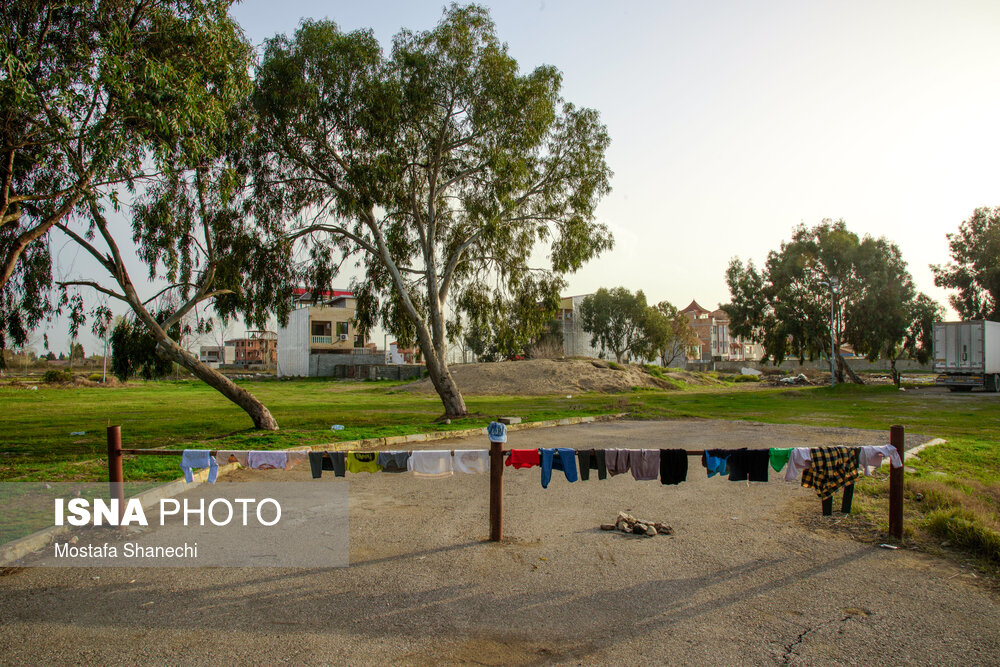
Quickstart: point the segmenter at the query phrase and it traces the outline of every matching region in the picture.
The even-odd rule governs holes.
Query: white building
[[[229,345],[217,346],[206,346],[202,345],[199,351],[199,361],[214,369],[218,369],[220,365],[227,364],[233,364],[235,360],[235,348]]]
[[[371,355],[374,351],[356,331],[356,302],[352,292],[345,290],[335,290],[323,293],[314,303],[311,293],[301,288],[293,290],[293,308],[286,325],[278,329],[277,373],[279,377],[331,375],[333,366],[360,363],[384,363],[384,358],[374,361],[357,358]]]
[[[559,317],[562,325],[564,355],[568,357],[578,356],[598,358],[601,350],[591,345],[592,334],[584,331],[579,318],[580,303],[589,295],[579,295],[561,298]]]

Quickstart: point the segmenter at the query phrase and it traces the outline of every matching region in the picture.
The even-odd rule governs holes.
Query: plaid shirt
[[[815,489],[820,499],[824,500],[831,497],[834,491],[845,485],[852,483],[858,476],[858,449],[841,446],[824,446],[810,449],[811,459],[811,467],[802,473],[801,486]]]

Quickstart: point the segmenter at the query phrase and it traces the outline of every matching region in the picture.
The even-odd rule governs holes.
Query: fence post
[[[118,520],[120,525],[124,512],[123,458],[121,448],[121,426],[108,426],[107,430],[108,466],[109,476],[110,500],[118,499]]]
[[[490,498],[489,502],[490,524],[490,540],[496,542],[502,541],[502,527],[503,521],[502,498],[503,465],[501,443],[491,441],[490,448]]]
[[[893,537],[901,540],[903,533],[903,503],[904,481],[904,465],[898,468],[890,467],[889,509],[889,533]],[[905,440],[904,427],[900,425],[893,425],[890,430],[890,445],[896,448],[901,460],[905,462],[904,455],[904,444]]]

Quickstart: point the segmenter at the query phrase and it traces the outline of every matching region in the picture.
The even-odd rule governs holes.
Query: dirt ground
[[[562,359],[537,359],[531,360],[473,364],[460,364],[449,367],[464,395],[527,395],[572,394],[582,392],[594,392],[611,393],[629,391],[634,387],[647,388],[673,388],[672,384],[650,375],[637,365],[625,365],[615,370],[602,360]],[[717,383],[703,376],[683,371],[668,371],[665,376],[697,385]],[[406,390],[433,394],[435,390],[428,378],[407,386]]]
[[[893,551],[854,541],[826,528],[814,492],[779,480],[749,485],[706,476],[693,458],[687,481],[677,487],[633,480],[630,475],[570,484],[557,471],[548,489],[540,488],[538,470],[505,471],[505,541],[487,543],[487,475],[460,475],[440,480],[415,479],[408,475],[351,475],[346,482],[326,475],[315,484],[350,484],[351,567],[331,569],[182,568],[170,569],[21,569],[0,577],[0,664],[474,664],[480,665],[611,664],[1000,665],[1000,600],[967,571],[949,562],[902,549]],[[728,422],[690,421],[603,423],[511,433],[509,446],[745,447],[885,443],[885,432]],[[672,524],[674,535],[643,538],[598,530],[621,510]],[[227,479],[309,479],[308,469],[240,472]],[[451,449],[486,446],[480,439],[448,442]]]

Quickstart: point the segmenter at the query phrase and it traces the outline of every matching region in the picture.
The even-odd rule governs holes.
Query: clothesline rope
[[[186,450],[121,448],[121,426],[109,426],[107,430],[108,474],[111,496],[119,501],[120,512],[124,512],[124,479],[123,462],[125,454],[138,455],[184,456]],[[488,452],[490,481],[489,500],[490,541],[502,540],[502,496],[503,460],[512,450],[502,450],[500,444],[506,437],[492,438]],[[902,538],[903,512],[903,496],[904,466],[892,466],[889,483],[889,534],[898,539]],[[904,428],[895,424],[890,430],[889,447],[894,448],[901,460],[904,452]],[[707,450],[683,450],[687,456],[703,456]],[[594,451],[598,448],[573,449],[563,448],[575,452]],[[268,450],[272,452],[307,452],[303,450]],[[400,450],[353,450],[374,453],[382,451],[404,451]],[[824,501],[824,514],[828,514],[829,497]],[[219,450],[209,450],[210,456],[217,456]],[[845,492],[845,506],[849,504],[848,496]],[[226,451],[251,451],[247,450],[220,450]],[[414,450],[420,452],[426,452],[434,450]],[[455,450],[449,450],[453,457]],[[323,458],[329,458],[328,452]],[[847,489],[853,490],[852,484]]]

